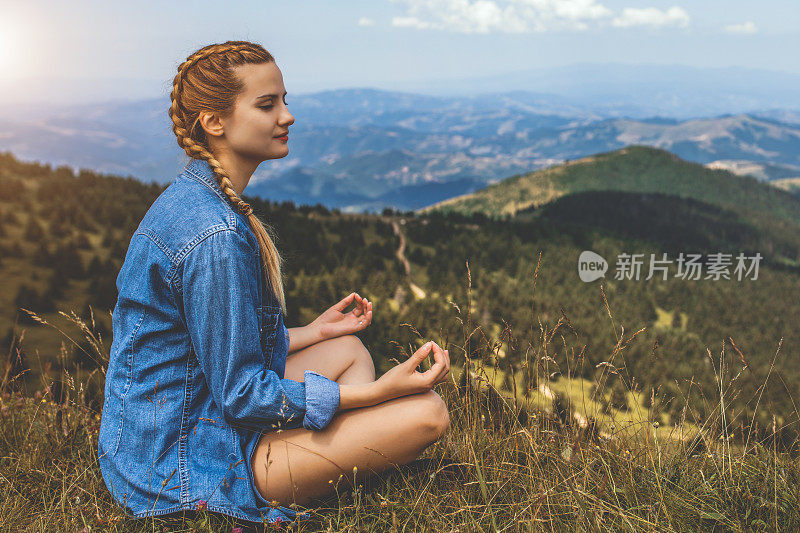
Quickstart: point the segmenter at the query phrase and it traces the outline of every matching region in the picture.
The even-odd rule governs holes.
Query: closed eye
[[[268,110],[273,108],[274,106],[270,104],[269,105],[261,106],[258,107],[261,109]],[[284,100],[284,106],[285,104],[288,108],[288,105]]]

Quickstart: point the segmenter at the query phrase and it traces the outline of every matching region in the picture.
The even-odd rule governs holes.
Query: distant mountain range
[[[384,206],[414,210],[460,195],[468,194],[513,175],[547,167],[595,153],[616,150],[632,144],[647,145],[671,151],[683,159],[771,181],[791,191],[800,173],[800,113],[791,109],[770,109],[758,112],[685,119],[659,117],[631,118],[617,116],[619,109],[596,111],[562,97],[520,91],[476,96],[445,97],[367,89],[344,89],[286,97],[296,121],[290,128],[290,154],[284,159],[263,162],[246,189],[247,194],[276,201],[291,200],[298,204],[320,204],[348,211],[381,210]],[[70,106],[46,109],[33,106],[0,109],[0,150],[9,150],[18,158],[136,177],[142,180],[169,184],[189,159],[176,144],[167,114],[167,97],[136,102]]]
[[[403,72],[398,78],[382,82],[377,79],[369,85],[388,95],[377,105],[395,108],[399,103],[391,93],[414,93],[407,101],[414,107],[425,106],[420,96],[450,97],[473,97],[480,107],[492,106],[504,94],[527,93],[536,95],[534,110],[547,114],[557,111],[573,115],[578,111],[605,117],[645,118],[658,116],[682,119],[730,114],[751,113],[758,110],[800,110],[796,96],[800,91],[800,73],[759,68],[692,66],[672,64],[601,62],[532,67],[522,64],[518,70],[487,74],[480,71],[463,77],[420,78],[412,71]],[[0,115],[5,115],[3,107],[15,110],[24,109],[27,115],[61,109],[66,105],[104,103],[113,99],[135,101],[170,92],[172,79],[122,78],[84,78],[45,76],[32,79],[16,79],[0,77]],[[314,75],[309,78],[286,77],[285,82],[290,96],[320,94],[322,77]],[[322,102],[320,112],[331,115],[348,110]],[[343,99],[349,104],[359,103],[347,97],[347,92],[364,86],[348,80]],[[358,111],[370,115],[374,100],[358,107]],[[340,88],[343,84],[326,76],[324,82]]]
[[[800,93],[800,74],[766,69],[734,67],[701,67],[673,64],[578,63],[566,65],[524,69],[499,75],[478,75],[452,80],[428,81],[424,84],[411,82],[392,86],[397,90],[431,92],[436,94],[457,96],[485,92],[498,93],[512,91],[524,91],[547,97],[554,104],[589,110],[607,117],[644,118],[658,116],[682,119],[730,114],[750,113],[764,109],[774,110],[791,109],[796,113],[799,109],[796,94]]]

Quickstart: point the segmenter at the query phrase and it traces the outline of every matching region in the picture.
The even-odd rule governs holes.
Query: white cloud
[[[545,31],[549,29],[566,28],[584,30],[588,28],[587,21],[594,21],[611,16],[612,12],[603,5],[598,3],[594,0],[510,0],[517,5],[521,16],[532,23],[535,31]]]
[[[415,17],[393,17],[392,21],[392,25],[398,27],[409,27],[419,29],[442,29],[428,22],[422,21]]]
[[[612,22],[613,25],[618,27],[649,26],[659,27],[666,26],[673,26],[684,27],[688,26],[690,18],[687,12],[683,9],[674,5],[665,11],[653,7],[645,8],[624,8],[621,15],[615,18]]]
[[[729,25],[724,27],[724,31],[728,33],[735,34],[743,34],[748,35],[757,33],[758,29],[755,24],[751,21],[747,21],[746,23],[740,24]]]
[[[394,17],[392,21],[393,26],[444,30],[462,33],[528,33],[534,31],[544,31],[561,28],[584,30],[588,28],[587,22],[610,16],[612,11],[593,0],[505,0],[501,2],[492,0],[391,0],[406,7],[404,16]]]
[[[373,19],[366,17],[360,17],[357,22],[357,25],[366,27],[367,26],[372,26],[376,23]]]

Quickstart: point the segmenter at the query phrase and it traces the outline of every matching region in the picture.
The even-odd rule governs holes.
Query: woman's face
[[[251,161],[260,162],[265,160],[285,157],[288,153],[288,137],[281,138],[277,136],[287,134],[289,125],[293,124],[295,118],[288,110],[285,100],[286,93],[281,72],[274,62],[258,64],[246,64],[235,67],[234,71],[244,83],[244,89],[237,99],[234,110],[231,115],[221,120],[228,148],[238,156]]]

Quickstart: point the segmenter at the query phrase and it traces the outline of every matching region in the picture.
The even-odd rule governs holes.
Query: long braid
[[[211,45],[203,48],[188,57],[178,68],[178,72],[174,79],[169,114],[173,124],[172,128],[179,144],[191,158],[204,160],[208,162],[218,180],[220,187],[240,213],[246,217],[258,240],[264,279],[268,279],[285,315],[286,307],[281,274],[282,259],[273,241],[272,229],[262,223],[254,213],[250,205],[238,196],[226,171],[206,146],[194,140],[185,123],[184,114],[179,102],[187,72],[200,61],[215,55],[233,52],[242,57],[241,51],[252,52],[254,47],[252,43],[237,41],[229,41],[228,43]],[[196,120],[192,130],[198,125]],[[275,273],[270,277],[269,272]]]

